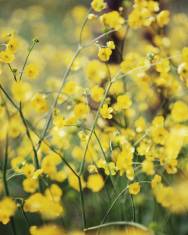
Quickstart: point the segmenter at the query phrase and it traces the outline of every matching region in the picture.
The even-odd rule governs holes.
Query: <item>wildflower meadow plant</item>
[[[61,235],[65,234],[74,235],[90,234],[155,235],[188,234],[187,216],[188,204],[188,49],[188,15],[175,12],[170,7],[172,2],[149,0],[97,0],[87,1],[87,5],[78,5],[71,7],[63,22],[63,35],[54,34],[47,17],[49,8],[53,11],[53,6],[61,0],[47,2],[47,7],[36,5],[15,9],[9,16],[9,20],[0,20],[0,116],[1,124],[0,139],[1,143],[0,156],[0,234],[5,235]],[[71,45],[77,44],[76,49]]]

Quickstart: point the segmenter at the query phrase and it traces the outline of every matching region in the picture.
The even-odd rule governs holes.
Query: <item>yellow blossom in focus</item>
[[[107,62],[109,60],[112,53],[112,50],[110,48],[106,47],[101,47],[103,48],[99,48],[98,55],[99,59],[104,62]]]
[[[116,30],[119,30],[123,25],[125,21],[123,17],[120,16],[119,12],[115,11],[111,11],[111,12],[103,14],[100,18],[101,22],[106,26],[112,28]]]
[[[107,47],[111,49],[112,50],[116,49],[115,48],[115,44],[114,41],[108,41],[107,43]]]
[[[140,184],[137,182],[133,183],[128,186],[129,193],[133,195],[135,195],[139,193],[140,191]]]
[[[112,114],[111,113],[113,112],[113,108],[112,107],[108,107],[107,103],[106,105],[105,103],[100,110],[100,113],[103,118],[107,119],[111,119],[112,118]]]
[[[99,12],[103,10],[105,7],[106,9],[107,4],[103,1],[105,0],[93,0],[91,3],[92,8],[97,12]]]

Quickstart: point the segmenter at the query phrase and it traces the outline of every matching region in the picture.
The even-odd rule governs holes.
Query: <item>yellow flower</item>
[[[64,211],[62,205],[58,202],[55,201],[48,197],[43,195],[40,193],[34,193],[36,194],[32,194],[29,198],[25,200],[24,206],[24,210],[27,212],[29,212],[33,213],[37,212],[41,214],[43,218],[48,219],[55,219],[62,215]]]
[[[147,159],[143,161],[142,164],[142,171],[148,175],[153,175],[155,173],[154,169],[154,165],[152,161]]]
[[[139,133],[144,131],[146,128],[146,123],[144,118],[143,117],[139,117],[135,122],[136,131]]]
[[[11,63],[15,58],[14,54],[10,51],[8,50],[0,52],[0,62],[7,63]]]
[[[83,103],[79,103],[75,105],[74,109],[74,113],[77,118],[85,118],[89,112],[89,108],[87,104]]]
[[[111,119],[112,118],[112,114],[111,113],[113,112],[113,108],[112,107],[108,107],[107,103],[106,105],[105,103],[100,110],[100,113],[103,118],[107,119]]]
[[[71,95],[75,93],[77,88],[77,83],[74,81],[69,81],[64,85],[63,92],[67,95]]]
[[[117,82],[113,82],[110,89],[110,94],[115,95],[122,93],[124,90],[123,82],[121,81],[115,81]]]
[[[105,0],[93,0],[91,3],[92,8],[96,11],[99,12],[103,10],[105,7],[106,9],[107,4],[103,1]]]
[[[31,102],[33,109],[40,113],[43,113],[48,111],[48,106],[45,95],[39,94],[40,93],[36,94],[35,93],[34,97],[33,97]]]
[[[126,229],[125,232],[122,232],[118,235],[122,234],[120,235],[153,235],[153,233],[151,231],[147,230],[140,229],[138,228],[130,227]]]
[[[136,183],[133,183],[128,186],[129,192],[130,194],[135,195],[139,193],[140,191],[140,184],[138,182],[134,182]]]
[[[114,41],[108,41],[107,43],[107,47],[111,49],[111,50],[115,49],[115,46]]]
[[[63,194],[63,192],[59,186],[55,184],[53,184],[50,186],[51,187],[45,190],[45,194],[49,199],[54,201],[56,202],[60,202],[61,198]]]
[[[8,47],[8,51],[9,50],[13,53],[15,53],[19,45],[18,39],[14,37],[12,37],[8,42],[7,49]]]
[[[182,51],[182,58],[183,62],[188,63],[188,47],[184,47]]]
[[[117,97],[117,102],[114,106],[115,110],[120,111],[126,109],[128,109],[132,104],[132,102],[129,96],[127,95],[121,95]]]
[[[134,29],[139,28],[143,26],[147,27],[151,25],[155,20],[155,11],[156,13],[159,9],[159,3],[154,1],[148,1],[144,0],[140,1],[135,0],[135,3],[134,3],[132,12],[129,14],[128,21],[129,26]]]
[[[78,134],[79,137],[81,142],[84,143],[86,143],[88,139],[88,134],[87,133],[83,131],[79,131]]]
[[[21,82],[14,82],[12,85],[11,90],[14,97],[17,101],[25,101],[30,98],[31,92],[30,94],[31,89],[30,85],[28,83],[20,81]]]
[[[106,26],[112,28],[116,30],[119,30],[121,28],[125,21],[123,17],[121,17],[118,11],[111,11],[111,12],[103,14],[100,18],[101,22]]]
[[[91,189],[93,192],[97,192],[101,191],[101,190],[104,186],[104,181],[101,175],[97,174],[92,174],[94,175],[89,175],[87,182],[87,188]]]
[[[72,173],[71,172],[68,176],[68,182],[71,187],[78,191],[80,190],[79,186],[79,182],[77,177]],[[81,181],[82,189],[85,188],[86,184],[83,178],[84,177],[81,177]]]
[[[137,53],[130,52],[129,54],[128,52],[126,56],[120,65],[120,67],[123,73],[128,73],[132,71],[133,70],[135,70],[135,73],[140,73],[141,70],[143,74],[143,71],[148,69],[148,65],[146,61],[142,56]],[[135,69],[138,68],[141,67],[141,69]]]
[[[164,117],[162,116],[157,116],[153,119],[152,123],[152,127],[156,128],[160,127],[163,127],[164,125]]]
[[[102,98],[104,93],[104,89],[103,88],[98,86],[94,86],[91,90],[91,96],[94,101],[99,102],[100,102]]]
[[[168,59],[161,59],[161,60],[156,66],[156,70],[159,72],[164,74],[169,72],[170,70],[170,63]]]
[[[85,73],[89,80],[94,82],[97,83],[101,82],[107,75],[107,73],[106,68],[104,64],[97,60],[93,60],[91,61],[87,64]]]
[[[143,10],[138,9],[134,9],[129,15],[128,19],[128,23],[131,28],[135,29],[139,28],[143,26],[147,26],[146,27],[150,26],[155,19],[151,12],[146,8],[141,9]]]
[[[106,47],[101,47],[103,48],[99,48],[98,55],[98,56],[101,61],[105,62],[109,60],[112,53],[112,50],[110,48]]]
[[[56,225],[49,224],[51,225],[45,225],[41,227],[32,226],[30,227],[30,231],[31,235],[45,235],[43,234],[48,235],[65,235],[64,231],[62,230],[64,229],[62,229]]]
[[[23,188],[25,192],[32,193],[36,192],[36,191],[38,187],[38,180],[31,178],[26,178],[28,179],[24,179],[23,184]]]
[[[161,127],[161,128],[159,127],[157,128],[152,128],[151,132],[152,138],[154,142],[154,143],[164,145],[165,143],[166,137],[167,139],[168,132],[165,128]]]
[[[2,224],[6,224],[10,221],[10,217],[14,215],[17,207],[16,208],[16,203],[10,198],[8,197],[3,198],[0,202],[0,222],[4,223]]]
[[[15,138],[17,138],[20,134],[24,133],[25,129],[19,117],[17,116],[13,116],[9,122],[9,129],[8,129],[10,137]]]
[[[177,101],[173,104],[171,113],[172,119],[176,122],[183,122],[188,120],[188,105],[182,101]]]
[[[58,156],[54,154],[50,154],[46,155],[44,159],[42,161],[41,167],[44,173],[48,175],[51,179],[54,179],[56,177],[57,171],[57,165],[61,163],[61,158]]]
[[[160,27],[163,27],[168,24],[170,19],[169,20],[170,12],[168,10],[164,10],[160,12],[157,16],[157,22]]]
[[[153,178],[151,182],[151,186],[153,189],[157,187],[161,182],[162,179],[161,176],[156,174]]]
[[[27,65],[25,69],[25,73],[28,78],[33,80],[36,79],[39,74],[39,69],[37,65],[35,64],[30,64],[28,65]]]
[[[26,164],[22,167],[21,171],[22,169],[23,174],[27,177],[31,177],[33,174],[35,170],[35,168],[33,164]]]

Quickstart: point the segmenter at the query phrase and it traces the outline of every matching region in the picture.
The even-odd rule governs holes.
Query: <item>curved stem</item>
[[[37,43],[36,40],[34,40],[32,46],[30,47],[27,55],[24,63],[22,69],[20,73],[19,81],[22,79],[23,73],[27,64],[29,57],[36,43]]]
[[[134,227],[136,227],[145,231],[148,231],[148,229],[144,226],[138,223],[125,221],[118,221],[114,222],[111,222],[95,226],[84,229],[84,231],[90,231],[100,229],[106,227],[115,226],[126,225]]]

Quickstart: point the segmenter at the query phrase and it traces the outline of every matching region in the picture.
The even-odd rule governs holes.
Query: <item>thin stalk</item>
[[[14,80],[17,82],[17,79],[15,74],[10,64],[8,64],[8,66],[11,71],[13,75]]]
[[[112,178],[112,177],[108,163],[107,157],[105,153],[101,143],[98,137],[98,134],[97,136],[95,129],[94,131],[94,136],[95,136],[101,150],[105,160],[106,161],[109,172],[110,176],[109,174],[111,182],[111,183],[113,187],[114,191],[116,191]]]
[[[79,45],[78,47],[75,54],[72,59],[67,69],[64,74],[61,84],[56,97],[53,104],[50,112],[46,122],[45,124],[44,131],[41,138],[40,139],[38,143],[37,151],[39,149],[41,144],[45,137],[50,125],[53,115],[53,113],[56,107],[58,100],[63,88],[68,76],[69,76],[71,69],[72,66],[76,59],[80,53],[82,49],[81,45],[80,47]]]
[[[138,223],[125,221],[118,221],[114,222],[111,222],[103,224],[102,224],[95,226],[84,229],[85,232],[99,229],[106,227],[116,226],[125,225],[131,226],[134,227],[141,229],[145,231],[148,231],[148,229],[144,226]]]
[[[130,194],[132,206],[132,210],[133,216],[132,221],[135,222],[136,220],[136,210],[133,196],[131,195]]]
[[[36,169],[40,169],[40,165],[39,164],[37,151],[36,151],[34,143],[32,139],[31,134],[29,128],[27,124],[27,120],[26,122],[25,118],[23,114],[21,101],[20,104],[19,113],[22,121],[25,127],[27,138],[28,136],[28,139],[30,142],[33,150],[34,156],[35,165]]]
[[[91,11],[91,8],[89,8],[87,16],[85,18],[80,31],[79,40],[79,45],[82,45],[82,37],[84,29],[88,21],[88,16]]]
[[[33,40],[33,44],[32,45],[29,49],[28,53],[24,62],[22,69],[20,73],[19,81],[21,81],[23,74],[24,71],[28,61],[30,55],[34,47],[37,42],[36,40]]]
[[[85,208],[85,204],[83,190],[81,182],[81,179],[79,175],[78,177],[79,184],[80,196],[81,205],[82,213],[83,227],[85,229],[87,224],[86,223],[86,219]]]
[[[79,175],[82,175],[84,168],[85,164],[85,160],[89,145],[94,131],[98,120],[100,114],[100,110],[104,103],[109,91],[112,84],[112,82],[110,81],[107,86],[106,91],[105,89],[105,93],[101,102],[98,108],[93,124],[88,138],[85,149],[83,157],[80,168]]]

